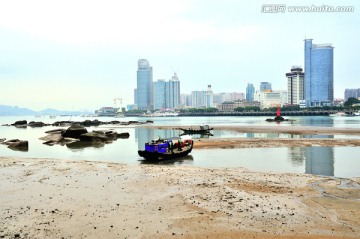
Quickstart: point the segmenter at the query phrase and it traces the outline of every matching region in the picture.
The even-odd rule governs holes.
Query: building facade
[[[154,103],[154,108],[155,110],[159,109],[163,109],[166,108],[166,85],[165,81],[166,80],[160,79],[153,83]]]
[[[269,82],[260,82],[260,91],[270,91],[272,90],[271,83]]]
[[[211,84],[210,86],[209,84],[206,92],[206,108],[214,107],[213,106],[213,98],[214,100],[213,92],[211,88]]]
[[[145,59],[140,59],[138,60],[137,81],[136,98],[136,102],[138,106],[138,109],[143,110],[152,110],[153,108],[153,74],[152,67],[150,67],[149,62]]]
[[[190,105],[194,108],[206,108],[206,91],[192,91],[191,94],[191,101],[192,105]]]
[[[248,83],[246,89],[246,100],[249,101],[254,101],[255,86],[254,88],[253,84]]]
[[[222,112],[230,112],[234,111],[235,108],[239,108],[239,107],[243,108],[250,107],[260,107],[260,102],[256,101],[249,101],[241,100],[237,100],[235,101],[230,101],[224,102],[221,104],[217,105],[217,109]]]
[[[254,96],[254,100],[260,102],[260,107],[261,109],[275,107],[281,107],[287,103],[288,96],[286,95],[288,94],[287,91],[283,90],[278,90],[276,91],[256,91]]]
[[[178,107],[180,103],[180,82],[176,73],[175,72],[171,79],[167,82],[165,82],[166,90],[165,97],[166,99],[165,104],[166,108],[171,109],[173,109],[178,108]]]
[[[175,72],[174,75],[169,81],[161,80],[154,82],[153,90],[154,96],[154,108],[155,110],[162,109],[174,109],[179,107],[180,103],[180,82]]]
[[[287,103],[291,105],[298,105],[305,100],[305,87],[304,74],[303,69],[299,66],[292,66],[290,73],[286,73],[287,80],[288,86],[288,98]]]
[[[360,96],[360,89],[345,89],[344,96],[344,102],[346,102],[349,98],[353,97],[351,98],[359,98]]]
[[[334,91],[333,87],[334,83],[333,74],[333,48],[331,44],[313,44],[311,39],[305,39],[305,53],[304,51],[305,59],[305,99],[307,107],[324,106],[330,106],[333,104],[334,96]]]
[[[192,91],[191,94],[191,106],[194,108],[207,108],[214,107],[214,95],[210,85],[208,85],[208,87],[206,91]]]

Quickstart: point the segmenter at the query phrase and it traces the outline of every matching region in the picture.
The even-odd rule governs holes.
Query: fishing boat
[[[150,142],[145,143],[145,150],[138,150],[138,155],[148,160],[152,160],[156,161],[174,159],[186,156],[192,151],[193,147],[193,140],[188,137],[174,137],[167,139],[161,139],[153,140]]]
[[[183,134],[211,134],[210,131],[214,129],[212,128],[210,128],[209,125],[203,125],[202,127],[201,125],[199,129],[188,128],[188,129],[181,128],[179,129],[183,131]]]

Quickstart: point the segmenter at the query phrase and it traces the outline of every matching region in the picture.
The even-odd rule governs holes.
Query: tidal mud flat
[[[328,238],[360,238],[360,178],[345,179],[301,174],[252,172],[242,168],[222,169],[210,169],[187,166],[145,165],[128,165],[113,163],[43,159],[0,158],[0,237],[5,238],[168,238]]]

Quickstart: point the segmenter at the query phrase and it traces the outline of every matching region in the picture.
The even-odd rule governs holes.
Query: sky
[[[257,90],[262,81],[271,81],[273,90],[287,90],[287,81],[285,75],[293,65],[304,66],[304,38],[311,38],[315,44],[330,43],[334,46],[334,98],[343,98],[345,88],[360,88],[360,81],[358,70],[360,59],[360,0],[311,0],[292,1],[246,0],[104,0],[99,1],[83,0],[23,0],[0,0],[0,105],[7,105],[25,107],[35,110],[54,108],[61,110],[88,110],[92,111],[105,106],[114,106],[113,98],[123,98],[123,106],[133,103],[133,92],[136,85],[137,59],[147,59],[153,68],[153,80],[163,79],[168,80],[176,71],[181,85],[181,93],[190,93],[194,90],[206,90],[207,85],[212,85],[213,93],[228,92],[246,92],[247,83],[253,83]],[[289,12],[288,6],[354,6],[354,12]],[[280,13],[268,13],[269,3],[286,4],[285,11]]]

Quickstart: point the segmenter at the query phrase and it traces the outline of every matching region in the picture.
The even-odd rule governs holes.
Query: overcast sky
[[[292,65],[304,65],[304,37],[314,39],[313,43],[332,43],[334,47],[334,79],[335,97],[342,98],[345,88],[360,88],[359,66],[360,58],[360,0],[333,1],[317,0],[285,1],[249,0],[245,1],[233,0],[107,0],[91,1],[63,0],[59,1],[39,0],[25,1],[11,0],[0,0],[0,104],[17,106],[40,110],[51,107],[62,110],[97,109],[103,106],[113,106],[113,97],[124,98],[124,105],[133,103],[133,90],[136,86],[137,59],[142,58],[148,59],[153,69],[153,79],[170,79],[174,71],[178,74],[181,84],[181,93],[189,93],[193,90],[206,90],[208,84],[212,85],[214,93],[227,92],[245,92],[247,83],[253,83],[257,90],[261,81],[270,81],[274,89],[287,90],[287,83],[285,73],[289,71]],[[284,13],[262,13],[262,6],[269,3],[284,3],[301,6],[321,5],[336,6],[354,6],[354,13],[291,13],[286,10]]]

